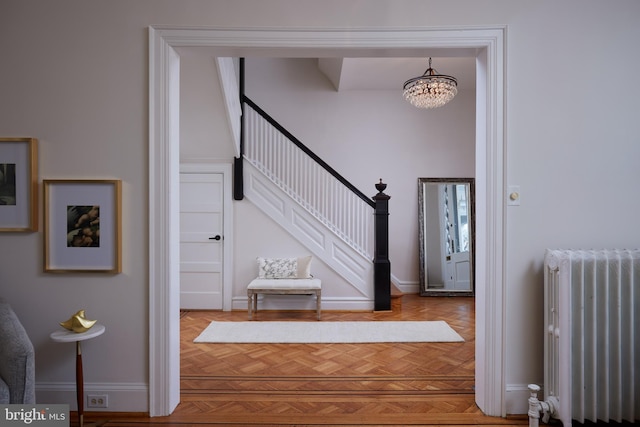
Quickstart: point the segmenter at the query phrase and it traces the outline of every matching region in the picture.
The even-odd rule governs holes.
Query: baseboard
[[[316,310],[315,296],[285,295],[262,295],[259,297],[258,310]],[[347,311],[372,311],[374,307],[374,302],[370,300],[357,298],[358,299],[344,298],[330,298],[322,297],[322,310]],[[232,304],[233,310],[247,310],[248,302],[247,297],[235,297]]]
[[[84,384],[84,408],[85,412],[134,412],[149,413],[149,391],[148,384],[144,383],[92,383],[88,382]],[[40,382],[35,385],[36,393],[36,402],[39,404],[69,404],[70,411],[77,411],[76,396],[76,386],[75,382]],[[89,407],[86,396],[91,395],[106,395],[108,403],[107,408],[97,408]]]
[[[528,410],[528,401],[530,394],[528,387],[528,384],[509,384],[506,388],[505,400],[506,406],[506,412],[508,415],[527,414]],[[542,400],[542,390],[537,396]]]
[[[403,294],[415,294],[419,293],[420,288],[418,282],[410,281],[402,281],[400,280],[392,274],[391,280],[396,286]]]

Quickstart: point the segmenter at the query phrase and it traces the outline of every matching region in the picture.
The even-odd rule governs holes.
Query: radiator
[[[572,422],[634,422],[640,419],[640,250],[546,250],[544,265],[545,338],[544,349],[544,398],[551,408],[550,417],[559,419],[565,427],[570,426]]]

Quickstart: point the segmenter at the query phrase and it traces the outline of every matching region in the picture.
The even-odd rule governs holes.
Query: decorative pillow
[[[262,279],[310,278],[311,276],[310,272],[311,256],[305,256],[307,257],[291,258],[257,258],[258,270],[258,277]]]
[[[297,274],[296,278],[303,278],[301,279],[311,278],[312,276],[310,272],[310,268],[312,256],[307,256],[303,257],[297,257]]]

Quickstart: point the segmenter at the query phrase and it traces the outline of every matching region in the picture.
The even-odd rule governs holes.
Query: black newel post
[[[240,129],[240,151],[239,156],[234,158],[233,169],[233,192],[234,200],[243,200],[244,196],[243,177],[243,166],[244,144],[245,133],[244,116],[244,91],[245,87],[244,82],[244,58],[239,58],[239,99],[241,108]]]
[[[391,282],[389,254],[389,235],[388,218],[389,214],[388,207],[389,196],[383,193],[387,185],[381,181],[375,185],[378,192],[372,199],[375,201],[375,220],[374,224],[375,228],[374,267],[374,310],[379,311],[387,311],[391,309],[391,290],[390,286]]]
[[[241,156],[234,158],[233,169],[233,190],[234,200],[243,200],[244,196],[243,181],[243,159],[242,154]]]

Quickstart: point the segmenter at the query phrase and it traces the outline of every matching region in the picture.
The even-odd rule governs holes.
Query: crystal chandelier
[[[429,67],[422,76],[416,77],[408,80],[404,83],[403,90],[403,97],[414,106],[420,108],[435,108],[443,106],[451,100],[457,93],[457,80],[452,76],[438,74],[436,70],[431,67],[432,58],[429,58]]]

